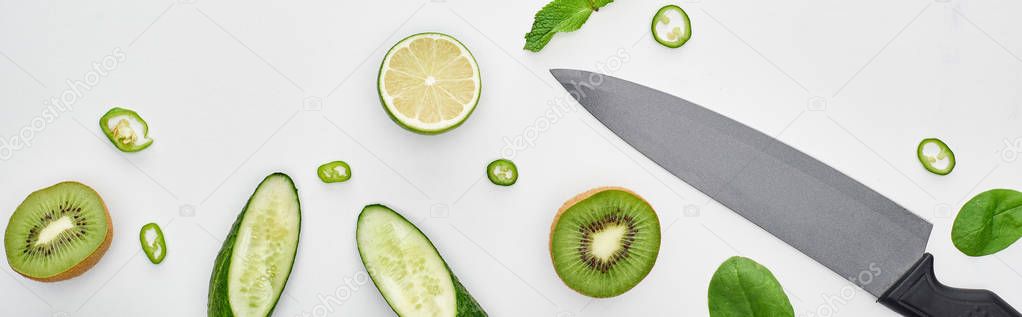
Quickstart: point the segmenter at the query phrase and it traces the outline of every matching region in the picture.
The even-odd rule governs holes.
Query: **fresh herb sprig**
[[[535,16],[531,31],[525,35],[526,42],[524,49],[535,52],[542,50],[556,33],[561,32],[571,32],[579,29],[586,22],[590,15],[614,0],[553,0],[542,8]]]

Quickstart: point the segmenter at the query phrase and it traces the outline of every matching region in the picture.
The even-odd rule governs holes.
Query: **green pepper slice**
[[[351,178],[351,170],[349,165],[343,161],[333,161],[319,166],[317,173],[322,182],[327,183],[345,182]]]
[[[152,263],[157,264],[161,263],[166,256],[166,245],[164,235],[158,224],[154,223],[148,223],[141,228],[139,236],[142,248],[146,255]]]
[[[956,162],[954,154],[950,148],[941,140],[934,138],[928,138],[921,141],[917,148],[917,155],[920,162],[926,170],[938,175],[947,175],[954,169]]]
[[[502,186],[508,186],[512,185],[517,181],[518,173],[516,166],[512,161],[505,159],[499,159],[490,163],[487,167],[487,175],[490,181],[494,184]]]
[[[101,117],[99,124],[103,132],[114,145],[117,148],[123,152],[138,152],[148,147],[153,143],[153,139],[149,138],[148,133],[148,124],[134,111],[129,109],[114,107]]]
[[[651,31],[655,40],[662,45],[671,48],[678,48],[687,42],[691,36],[691,23],[687,14],[683,9],[676,5],[668,5],[659,9],[653,17],[651,25]]]

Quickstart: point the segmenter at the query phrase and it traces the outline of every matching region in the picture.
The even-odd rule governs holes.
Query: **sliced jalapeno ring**
[[[935,138],[928,138],[921,141],[917,148],[917,155],[920,162],[926,170],[939,175],[946,175],[952,172],[956,163],[954,154],[947,144],[940,140]]]
[[[142,248],[146,255],[152,263],[157,264],[161,263],[166,256],[167,250],[164,235],[158,224],[154,223],[148,223],[141,228],[139,236]]]
[[[101,117],[99,124],[102,130],[115,147],[124,152],[135,152],[140,151],[148,147],[153,143],[153,139],[149,138],[148,133],[148,127],[146,121],[139,116],[135,111],[129,109],[114,107]]]
[[[512,161],[505,159],[499,159],[490,163],[487,167],[487,175],[490,181],[494,184],[502,186],[508,186],[512,185],[517,181],[518,173],[516,166]]]
[[[325,183],[330,183],[345,182],[351,178],[351,170],[349,165],[343,161],[334,161],[321,165],[318,169],[317,173],[320,179]]]
[[[651,25],[651,31],[655,40],[662,45],[671,48],[677,48],[685,44],[691,38],[691,22],[686,12],[681,8],[675,5],[668,5],[659,9],[653,17]]]

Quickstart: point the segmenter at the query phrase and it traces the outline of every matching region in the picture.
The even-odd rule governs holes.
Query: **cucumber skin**
[[[457,310],[456,317],[487,317],[487,314],[478,303],[470,294],[453,273],[453,272],[448,265],[447,269],[451,276],[456,292],[456,308]]]
[[[238,231],[255,193],[253,192],[242,211],[239,214],[223,244],[221,249],[215,261],[212,275],[210,279],[210,283],[207,308],[207,316],[212,317],[231,317],[235,316],[229,302],[228,285],[228,278],[229,268],[232,257],[232,252]],[[290,182],[296,197],[298,197],[298,193],[293,181],[287,174],[277,172],[268,176],[257,186],[256,191],[264,183],[271,178],[280,176],[284,177]],[[292,268],[289,268],[289,273],[287,278],[285,278],[285,287],[293,268],[294,260],[297,254],[297,247],[292,257]],[[280,295],[270,309],[267,316],[272,315]],[[301,206],[299,200],[298,216],[299,224],[301,221]],[[299,225],[299,230],[298,234],[300,238],[301,226]]]
[[[455,291],[456,307],[456,313],[455,317],[488,317],[488,315],[460,282],[441,255],[440,256],[453,282]],[[432,241],[421,230],[402,215],[394,210],[382,204],[372,204],[364,207],[358,218],[359,221],[366,210],[372,208],[383,208],[395,214],[417,231],[420,235],[424,236],[439,256],[439,253]],[[374,277],[369,273],[371,279],[379,291],[379,288]],[[361,256],[361,249],[360,251],[360,258],[365,267],[365,258]],[[388,307],[391,304],[384,295],[384,299],[388,301]],[[398,312],[391,306],[396,315]],[[362,247],[356,245],[359,249]]]
[[[233,317],[233,311],[230,307],[228,291],[228,280],[229,264],[232,257],[233,245],[236,239],[237,233],[247,208],[247,203],[246,207],[238,217],[225,240],[223,245],[215,261],[212,275],[210,279],[207,312],[207,316],[211,317],[228,316]]]

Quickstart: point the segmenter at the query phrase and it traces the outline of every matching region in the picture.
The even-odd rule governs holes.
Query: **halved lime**
[[[409,36],[395,44],[387,53],[381,65],[378,77],[378,90],[381,101],[389,116],[402,127],[411,131],[424,134],[438,134],[452,129],[464,122],[476,107],[481,93],[481,79],[478,65],[471,53],[462,43],[449,35],[438,33],[422,33]]]

